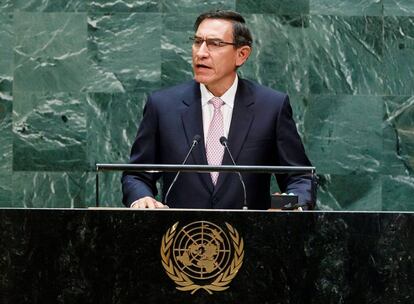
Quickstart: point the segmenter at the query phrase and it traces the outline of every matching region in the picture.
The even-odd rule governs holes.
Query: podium
[[[302,212],[183,210],[77,209],[0,209],[0,303],[411,303],[414,296],[412,285],[414,277],[414,213]],[[216,291],[214,286],[224,288]]]

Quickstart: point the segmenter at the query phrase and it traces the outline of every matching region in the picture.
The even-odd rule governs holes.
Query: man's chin
[[[195,81],[199,83],[201,83],[205,85],[207,85],[209,83],[210,77],[203,76],[197,75],[195,75],[194,78]]]

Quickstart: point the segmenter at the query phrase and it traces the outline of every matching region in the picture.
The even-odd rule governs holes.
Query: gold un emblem
[[[192,294],[199,290],[203,289],[211,294],[215,291],[222,291],[228,289],[230,283],[236,275],[242,265],[244,256],[244,244],[242,239],[236,229],[226,222],[227,233],[220,227],[213,223],[205,221],[198,221],[189,224],[178,231],[177,229],[179,222],[170,227],[163,236],[161,244],[161,256],[162,264],[167,274],[175,283],[179,291],[188,291]]]

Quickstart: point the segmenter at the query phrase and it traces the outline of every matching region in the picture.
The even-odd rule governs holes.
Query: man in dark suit
[[[228,145],[238,165],[259,165],[310,166],[294,122],[288,96],[282,93],[239,78],[236,69],[245,63],[251,53],[252,37],[242,16],[237,13],[229,11],[216,11],[200,15],[196,20],[193,40],[192,53],[194,80],[180,85],[153,93],[148,99],[143,116],[131,153],[130,163],[181,164],[187,153],[195,135],[200,135],[200,142],[194,149],[186,164],[232,165],[231,160],[218,140],[222,136],[228,137]],[[208,174],[190,173],[182,173],[168,196],[168,207],[183,208],[196,208],[241,209],[243,205],[243,190],[237,175],[233,173]],[[162,196],[164,197],[176,173],[151,174],[145,173],[124,173],[122,179],[124,197],[123,204],[136,208],[161,208],[166,206],[154,198],[157,192],[156,182],[159,177],[163,178]],[[246,186],[248,209],[268,209],[270,205],[270,174],[250,174],[242,174]],[[299,196],[299,202],[309,208],[313,208],[314,198],[311,176],[304,174],[289,175],[277,175],[278,185],[283,192],[291,192]]]

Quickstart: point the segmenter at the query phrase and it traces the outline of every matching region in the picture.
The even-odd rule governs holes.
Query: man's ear
[[[237,55],[236,62],[236,66],[239,67],[243,65],[250,55],[252,50],[250,46],[245,45],[237,49]]]

